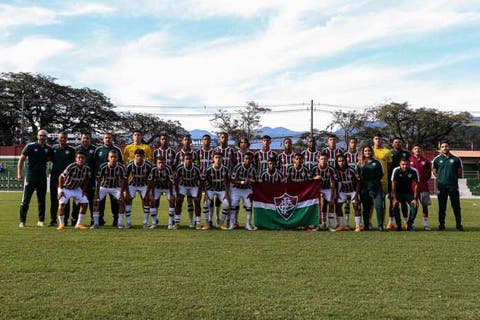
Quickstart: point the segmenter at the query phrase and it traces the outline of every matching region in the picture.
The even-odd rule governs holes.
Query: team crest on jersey
[[[449,159],[450,163],[454,163],[454,159],[450,159],[450,161]]]
[[[372,166],[376,166],[376,163],[374,162],[373,161]]]
[[[94,153],[94,150],[89,150],[89,153],[92,154]]]
[[[36,148],[34,148],[34,152],[37,152],[39,150]]]
[[[292,216],[297,206],[298,202],[298,196],[292,196],[286,193],[279,197],[274,197],[274,202],[276,210],[277,213],[285,220],[289,220]]]
[[[68,151],[65,151],[65,155],[66,153],[67,155],[70,154],[70,151],[66,150]]]

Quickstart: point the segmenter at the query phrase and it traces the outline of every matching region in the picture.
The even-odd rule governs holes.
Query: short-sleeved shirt
[[[294,165],[292,165],[287,168],[287,174],[286,178],[287,182],[302,182],[309,181],[310,179],[310,175],[309,170],[306,166],[302,165],[298,170]]]
[[[418,191],[421,192],[427,192],[429,191],[428,182],[430,180],[431,176],[431,162],[423,157],[415,158],[417,157],[411,156],[410,159],[410,167],[416,169],[419,176]]]
[[[399,166],[393,169],[391,180],[396,182],[396,190],[397,194],[413,194],[412,184],[414,181],[418,183],[418,174],[416,170],[412,168],[408,168],[407,170],[403,171]]]
[[[399,166],[400,164],[400,160],[403,158],[408,159],[411,157],[411,153],[409,151],[405,150],[397,150],[393,149],[391,150],[392,158],[392,168],[395,168]]]
[[[234,186],[236,188],[242,189],[246,189],[251,188],[251,182],[255,182],[257,173],[253,164],[250,164],[248,168],[243,164],[237,164],[234,169],[231,175],[231,179]]]
[[[183,162],[185,154],[190,154],[192,157],[192,162],[197,163],[198,161],[198,155],[193,149],[187,150],[181,149],[176,153],[175,160],[175,167],[176,169],[183,165]]]
[[[213,148],[207,149],[201,148],[197,150],[197,158],[199,162],[199,168],[203,175],[206,172],[207,168],[211,166],[213,162],[213,158],[214,150]]]
[[[254,153],[250,150],[248,150],[244,152],[240,151],[242,150],[237,150],[235,154],[236,156],[236,163],[238,164],[242,164],[244,161],[244,159],[247,154],[250,155],[252,160],[253,160],[254,156]]]
[[[47,162],[52,158],[53,154],[52,148],[48,144],[41,145],[37,142],[33,142],[26,145],[22,151],[22,155],[26,156],[28,160],[26,168],[26,178],[46,178],[46,166]]]
[[[70,146],[61,147],[57,144],[52,147],[53,157],[52,161],[53,163],[51,173],[51,179],[57,180],[67,166],[75,161],[75,154],[76,152],[74,148]]]
[[[324,168],[320,168],[318,165],[312,169],[310,173],[311,178],[313,178],[316,176],[320,176],[321,189],[323,190],[327,189],[331,189],[336,179],[335,173],[335,169],[332,167],[328,165]]]
[[[92,171],[92,173],[95,169],[95,153],[96,147],[92,145],[86,148],[80,144],[81,145],[76,146],[75,148],[75,152],[81,152],[85,154],[86,159],[86,163],[90,168]]]
[[[316,149],[312,151],[312,150],[307,149],[302,152],[303,160],[303,165],[305,165],[306,166],[308,170],[312,170],[314,167],[318,165],[318,158],[320,154],[320,151],[316,150]]]
[[[229,182],[230,178],[230,172],[228,168],[222,165],[221,164],[220,168],[215,168],[214,166],[210,166],[206,169],[205,176],[206,190],[215,191],[225,191]]]
[[[359,151],[347,151],[344,153],[347,159],[347,162],[350,167],[355,168],[360,158]]]
[[[362,192],[371,190],[375,191],[382,186],[381,182],[384,175],[384,170],[380,161],[374,159],[368,163],[366,160],[363,166],[361,166],[361,163],[358,164],[356,170],[362,182]]]
[[[231,170],[235,167],[236,163],[236,159],[235,150],[233,147],[228,146],[224,148],[220,145],[215,148],[215,152],[219,152],[222,153],[222,164],[228,168],[230,170]]]
[[[286,176],[288,167],[292,165],[293,165],[293,161],[295,153],[293,152],[287,153],[284,151],[278,155],[279,170],[280,169],[283,176]]]
[[[142,186],[146,186],[147,184],[148,177],[152,168],[151,163],[147,161],[143,161],[142,165],[136,165],[135,161],[131,161],[127,166],[127,173],[128,185],[138,187]]]
[[[97,147],[94,154],[95,162],[96,169],[99,170],[100,166],[103,164],[108,162],[108,155],[111,150],[113,150],[117,151],[118,156],[117,160],[119,163],[123,163],[123,156],[122,152],[120,148],[112,144],[110,145],[104,145]]]
[[[88,165],[84,165],[81,169],[76,163],[71,163],[73,164],[68,165],[65,169],[61,174],[64,180],[63,185],[60,187],[72,190],[80,187],[81,188],[85,179],[89,179],[92,173],[90,168]]]
[[[107,163],[103,163],[100,167],[97,174],[97,178],[101,180],[100,186],[106,188],[117,188],[121,187],[120,181],[127,178],[126,169],[124,165],[119,163],[112,167]]]
[[[353,168],[349,167],[348,167],[343,170],[337,169],[336,172],[336,176],[338,181],[339,187],[339,192],[350,193],[356,191],[357,186],[359,178],[358,177],[357,173]]]
[[[276,152],[272,150],[265,150],[261,149],[263,150],[258,150],[255,154],[255,161],[257,173],[259,174],[268,169],[268,159],[278,156]]]
[[[145,153],[145,160],[152,162],[152,151],[149,145],[145,144],[136,145],[134,144],[130,144],[126,146],[125,145],[124,154],[124,162],[127,164],[134,160],[135,156],[134,152],[138,149],[142,149]]]
[[[272,183],[279,183],[283,182],[283,177],[282,173],[278,170],[276,168],[273,172],[266,169],[260,176],[259,182],[274,184]]]
[[[373,151],[374,151],[373,157],[381,163],[383,171],[383,176],[381,180],[382,188],[383,186],[384,191],[387,191],[387,188],[389,183],[388,178],[389,174],[388,169],[389,164],[391,164],[393,160],[391,151],[387,148],[377,148],[373,147]]]
[[[328,162],[329,165],[333,167],[335,166],[335,162],[336,156],[337,156],[344,153],[343,149],[339,148],[331,149],[328,147],[325,148],[321,150],[323,151],[320,152],[327,154]]]
[[[163,189],[169,189],[172,185],[173,187],[174,176],[173,171],[170,166],[166,165],[164,169],[159,169],[158,167],[154,167],[150,172],[149,176],[148,177],[148,183],[149,183],[153,182],[153,186],[154,188]]]
[[[166,164],[171,167],[169,168],[174,168],[175,164],[176,153],[174,149],[170,147],[168,147],[164,149],[160,147],[160,148],[154,150],[153,155],[155,165],[157,160],[160,156],[161,156],[165,158],[166,160]]]
[[[200,184],[202,179],[202,175],[199,168],[195,165],[193,165],[189,168],[187,168],[182,164],[177,167],[176,174],[176,178],[177,180],[179,185],[187,187],[198,187]]]
[[[443,153],[434,158],[432,165],[437,171],[438,189],[449,188],[458,188],[458,182],[457,169],[463,169],[463,165],[461,159],[451,154],[447,158]]]

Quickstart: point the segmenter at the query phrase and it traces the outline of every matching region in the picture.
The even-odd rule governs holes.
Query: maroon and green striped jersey
[[[110,167],[108,163],[103,163],[100,167],[97,174],[97,179],[100,179],[100,186],[106,188],[117,188],[121,187],[120,181],[127,179],[127,172],[125,167],[123,164],[117,163],[114,167]]]
[[[240,151],[242,150],[237,150],[236,153],[236,163],[239,164],[243,163],[244,161],[245,155],[248,154],[252,157],[252,161],[254,156],[254,155],[252,151],[248,150],[244,152]]]
[[[308,181],[310,180],[310,176],[309,171],[307,167],[303,165],[298,169],[293,165],[292,165],[287,168],[287,173],[286,178],[287,182],[303,182]]]
[[[127,166],[128,185],[137,187],[142,186],[146,186],[147,184],[147,180],[150,172],[152,168],[152,165],[147,161],[142,161],[144,162],[140,165],[135,164],[135,161],[131,161]]]
[[[251,188],[251,183],[255,181],[257,173],[256,172],[255,168],[252,164],[247,167],[246,168],[244,164],[237,164],[232,173],[231,179],[235,188],[244,189],[245,189]]]
[[[336,172],[336,176],[338,180],[339,192],[350,193],[356,191],[357,185],[359,181],[359,178],[356,171],[352,168],[348,167],[343,170],[337,169]]]
[[[320,176],[321,188],[322,190],[327,189],[331,189],[333,185],[334,186],[336,178],[335,171],[334,167],[328,166],[322,169],[317,165],[316,167],[311,170],[311,175],[312,179],[317,176]]]
[[[224,148],[220,147],[222,146],[218,146],[215,148],[215,152],[221,152],[222,154],[222,164],[230,170],[235,167],[236,163],[237,158],[236,160],[235,149],[232,147],[228,146]]]
[[[278,159],[279,167],[283,176],[286,176],[288,167],[293,164],[294,152],[287,153],[284,151],[278,155]]]
[[[148,177],[148,182],[149,184],[153,182],[153,184],[154,188],[163,189],[169,189],[172,185],[173,187],[174,179],[174,174],[170,166],[166,165],[164,169],[159,169],[158,167],[154,167],[150,172],[149,176]]]
[[[230,176],[230,172],[228,168],[222,165],[217,169],[213,167],[215,166],[211,166],[206,170],[205,174],[206,190],[217,191],[225,191],[229,184]]]
[[[360,156],[359,151],[348,151],[344,153],[347,159],[347,163],[350,167],[355,168],[360,158],[359,158]]]
[[[259,174],[268,169],[268,159],[277,156],[276,152],[272,150],[264,151],[266,150],[260,150],[255,153],[255,157],[254,162],[256,166],[256,169]]]
[[[199,159],[199,168],[202,173],[205,173],[208,167],[213,163],[213,159],[214,149],[212,148],[205,150],[204,148],[200,148],[200,149],[196,151],[197,155],[197,159]]]
[[[187,168],[183,165],[181,165],[177,167],[176,176],[176,180],[178,184],[179,185],[187,187],[197,187],[199,186],[202,179],[202,175],[199,168],[197,166],[193,165],[192,164],[191,168]]]
[[[165,148],[167,149],[162,149],[160,146],[159,148],[153,151],[153,155],[154,163],[156,163],[157,159],[161,156],[163,156],[166,160],[166,164],[173,168],[175,164],[175,161],[176,153],[174,149],[170,147]]]
[[[85,165],[81,168],[75,163],[70,163],[61,174],[63,178],[63,185],[60,187],[72,190],[83,186],[85,179],[89,180],[92,173],[89,166]]]
[[[318,165],[318,158],[320,154],[320,151],[316,150],[317,149],[311,150],[307,149],[302,152],[303,159],[303,163],[305,167],[306,166],[308,170],[311,170]]]
[[[343,154],[344,150],[340,148],[330,149],[329,147],[325,147],[321,152],[327,154],[328,162],[329,165],[333,167],[335,166],[335,160],[337,155],[342,154]]]
[[[267,169],[260,175],[259,183],[260,182],[273,184],[274,183],[279,183],[283,182],[283,176],[281,172],[278,172],[280,171],[276,169],[272,172]]]
[[[198,163],[198,157],[197,153],[193,150],[192,149],[188,150],[180,149],[176,154],[175,159],[175,163],[174,168],[177,168],[183,165],[183,159],[186,153],[191,154],[192,158],[192,162],[196,163],[197,161]]]

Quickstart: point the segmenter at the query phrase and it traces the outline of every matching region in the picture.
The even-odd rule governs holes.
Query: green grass
[[[171,232],[164,228],[148,231],[142,230],[137,198],[134,230],[118,230],[111,227],[93,231],[56,230],[52,228],[18,228],[19,193],[0,193],[0,319],[11,319],[273,319],[480,319],[480,309],[478,298],[480,290],[480,218],[478,214],[480,200],[462,200],[465,232],[455,232],[451,210],[447,214],[447,232],[365,232],[358,234],[351,232],[321,232],[311,233],[296,231],[197,231],[184,228]],[[36,221],[35,195],[26,225],[31,227]],[[434,200],[430,222],[436,227],[436,200]],[[162,210],[162,225],[166,220],[166,212]]]

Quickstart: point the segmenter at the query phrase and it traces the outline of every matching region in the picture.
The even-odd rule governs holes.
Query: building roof
[[[480,151],[464,150],[450,150],[451,153],[456,156],[462,158],[480,158]]]

